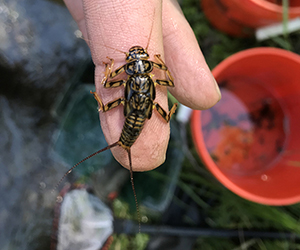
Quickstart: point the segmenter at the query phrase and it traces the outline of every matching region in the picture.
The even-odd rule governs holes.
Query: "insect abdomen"
[[[131,147],[138,137],[143,129],[146,118],[144,114],[138,113],[140,114],[137,114],[133,112],[127,117],[126,117],[122,131],[119,141],[120,141],[122,147],[126,149]]]

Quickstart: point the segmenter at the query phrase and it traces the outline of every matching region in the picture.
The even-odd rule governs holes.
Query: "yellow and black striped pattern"
[[[150,61],[142,59],[137,59],[130,62],[125,65],[125,70],[126,74],[131,75],[142,74],[146,74],[150,73],[153,69],[153,63]]]
[[[140,112],[136,113],[132,112],[126,119],[124,123],[121,135],[119,141],[122,147],[126,149],[128,149],[131,147],[138,137],[143,129],[146,118],[144,114]]]
[[[134,46],[130,48],[128,53],[125,54],[127,54],[126,61],[127,63],[132,61],[133,60],[138,59],[142,59],[146,60],[149,59],[149,54],[148,56],[147,50],[140,46]]]

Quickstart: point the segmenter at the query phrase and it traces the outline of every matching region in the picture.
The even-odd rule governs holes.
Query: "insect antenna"
[[[100,45],[111,49],[124,54],[125,54],[127,57],[128,53],[112,47],[107,45],[102,44]],[[82,37],[84,36],[82,35],[78,37],[82,39],[86,41],[85,42],[89,44],[90,42],[90,40],[86,38]]]
[[[131,184],[134,196],[136,208],[137,212],[139,228],[139,234],[141,231],[141,224],[140,220],[141,222],[140,216],[139,207],[137,199],[137,197],[134,184],[133,175],[132,166],[131,153],[130,149],[131,148],[127,149],[129,161],[130,172],[130,176]]]
[[[147,52],[149,45],[151,37],[154,24],[155,18],[155,9],[154,7],[153,16],[153,22],[152,23],[150,32],[147,44],[146,49]]]
[[[111,47],[107,45],[105,45],[103,44],[102,46],[106,47],[121,53],[125,54],[127,57],[128,53],[115,48]]]
[[[66,177],[69,174],[79,165],[90,158],[102,152],[112,148],[120,144],[117,143],[120,141],[118,141],[114,143],[100,150],[99,150],[88,156],[79,162],[77,163],[71,168],[67,171],[55,186],[52,191],[54,193],[55,190],[59,187],[62,182]]]

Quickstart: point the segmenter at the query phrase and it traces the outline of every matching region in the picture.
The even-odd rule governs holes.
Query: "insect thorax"
[[[129,76],[128,81],[127,79],[128,88],[136,92],[148,92],[152,86],[153,88],[154,86],[154,84],[152,78],[147,74],[143,74],[141,75],[137,75]]]
[[[151,61],[139,59],[136,59],[126,64],[125,69],[126,74],[131,75],[133,75],[138,74],[136,75],[143,74],[148,74],[153,70],[153,66]]]

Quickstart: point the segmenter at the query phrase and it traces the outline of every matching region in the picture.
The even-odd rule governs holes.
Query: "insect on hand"
[[[122,104],[124,107],[124,112],[125,120],[121,134],[121,135],[118,141],[92,154],[76,164],[65,174],[59,182],[56,187],[59,186],[62,181],[73,169],[86,160],[104,151],[120,145],[128,154],[129,162],[130,178],[135,200],[139,224],[139,233],[140,231],[140,216],[136,193],[135,191],[133,177],[131,153],[130,149],[142,131],[146,120],[151,118],[153,110],[157,110],[158,114],[168,123],[177,106],[176,102],[168,113],[160,105],[160,104],[154,101],[156,93],[155,86],[158,85],[170,87],[174,87],[173,78],[164,62],[159,54],[153,56],[158,62],[150,61],[147,51],[148,44],[145,50],[142,46],[134,46],[129,49],[129,52],[121,52],[126,54],[126,64],[112,71],[114,64],[114,59],[108,58],[111,62],[110,65],[106,63],[105,74],[102,83],[105,88],[112,88],[119,87],[123,85],[125,89],[124,97],[119,98],[106,104],[104,104],[96,92],[91,92],[97,101],[99,106],[98,111],[106,112]],[[165,71],[166,75],[166,79],[153,79],[154,75],[151,73],[154,68]],[[124,72],[128,75],[127,80],[114,80],[112,79]]]

